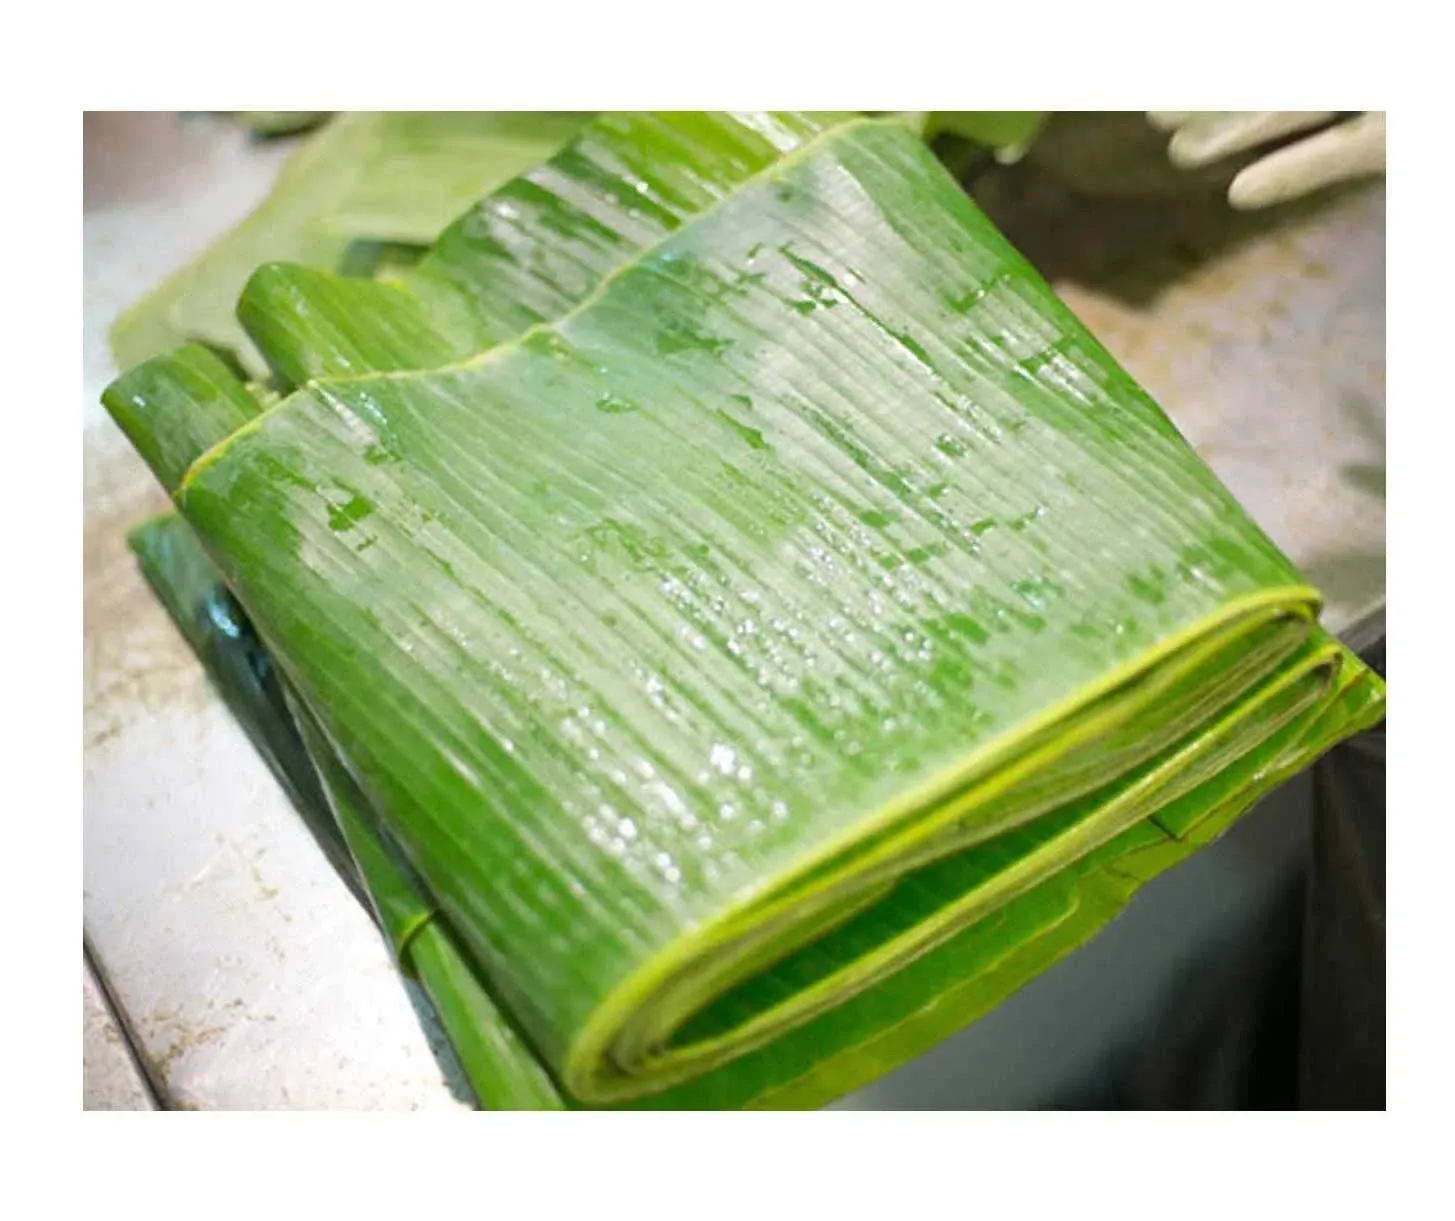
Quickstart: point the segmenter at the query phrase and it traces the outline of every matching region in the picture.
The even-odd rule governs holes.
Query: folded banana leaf
[[[343,267],[363,245],[383,243],[428,245],[445,225],[483,193],[547,157],[575,134],[588,116],[570,113],[393,112],[342,114],[311,135],[287,161],[267,199],[246,220],[176,272],[119,318],[110,335],[116,365],[124,369],[190,341],[224,350],[254,374],[264,371],[233,315],[237,297],[249,275],[264,260],[285,258],[325,267]]]
[[[331,750],[312,740],[335,783],[340,821],[350,827],[361,867],[338,851],[342,843],[299,730],[277,697],[277,681],[258,660],[266,655],[242,612],[185,523],[175,516],[146,523],[131,538],[145,570],[237,716],[259,748],[340,871],[353,886],[358,870],[370,877],[386,938],[400,951],[401,966],[424,986],[476,1094],[498,1108],[542,1108],[566,1105],[515,1029],[485,991],[471,965],[441,921],[427,920],[432,910],[393,852],[371,829],[367,805],[340,771]],[[1365,716],[1368,692],[1359,693],[1353,672],[1346,671],[1341,699],[1330,702],[1322,728],[1310,714],[1281,734],[1282,755],[1268,751],[1263,774],[1223,774],[1217,790],[1192,795],[1151,823],[1134,827],[1082,866],[1074,892],[1050,884],[1012,905],[1004,919],[1064,911],[1071,895],[1071,915],[1025,937],[1014,956],[977,975],[965,1007],[947,1021],[902,1021],[877,1050],[854,1047],[852,1033],[842,1036],[818,1073],[755,1101],[761,1106],[813,1105],[838,1096],[832,1068],[845,1054],[860,1059],[854,1076],[872,1080],[881,1056],[885,1072],[980,1013],[1088,937],[1119,909],[1135,887],[1209,841],[1260,795],[1306,764],[1319,743],[1336,734],[1338,721]],[[711,1090],[684,1097],[681,1089],[644,1101],[651,1106],[729,1106],[750,1104],[763,1066],[750,1056],[745,1067],[718,1075]],[[954,942],[961,972],[969,972],[1003,949],[1005,923],[962,935]],[[943,980],[937,966],[924,971],[922,992],[904,991],[900,1009],[912,1017],[916,995],[938,996]]]
[[[428,300],[432,277],[461,290],[457,311],[484,317],[488,327],[467,338],[462,348],[517,334],[532,322],[564,312],[630,253],[654,240],[821,127],[825,116],[707,115],[608,115],[548,165],[506,186],[446,232],[416,282],[384,290],[350,277],[322,276],[302,266],[272,265],[254,277],[244,298],[242,316],[258,321],[254,335],[286,384],[334,367],[353,370],[426,365],[448,353],[433,340],[425,310],[414,347],[402,342],[396,313],[378,306],[398,299],[400,288]],[[541,1106],[552,1098],[532,1060],[497,1055],[499,1042],[512,1037],[437,922],[413,942],[431,910],[396,854],[359,839],[371,825],[359,819],[357,794],[342,786],[334,754],[285,706],[265,648],[186,524],[174,517],[145,524],[131,539],[145,572],[237,716],[348,882],[371,893],[386,938],[429,995],[478,1095],[498,1105]],[[108,392],[108,404],[169,492],[201,452],[276,400],[270,389],[239,384],[229,368],[205,347],[190,345],[138,368]],[[569,287],[540,274],[567,224],[597,239]],[[650,149],[649,179],[613,179],[615,166],[643,163],[643,146]],[[480,239],[492,220],[512,219],[507,242]],[[658,201],[655,228],[643,227],[639,201],[644,193]],[[343,826],[360,859],[339,863]],[[323,797],[321,776],[331,776],[337,823]],[[611,184],[584,215],[589,187]],[[303,374],[288,368],[290,356],[306,362]],[[501,1064],[521,1066],[502,1077]]]
[[[802,121],[780,154],[739,172],[589,284],[560,319],[453,367],[322,380],[212,444],[205,428],[163,475],[281,665],[341,827],[355,806],[448,943],[505,1038],[480,1041],[504,1081],[532,1072],[568,1102],[656,1105],[814,1105],[872,1079],[982,1012],[1109,920],[1139,882],[1216,833],[1264,790],[1382,712],[1380,682],[1312,624],[1318,599],[1130,381],[902,126]],[[117,384],[107,402],[140,447],[191,399],[154,367]],[[470,315],[477,292],[455,309],[423,309],[436,336]],[[327,328],[308,323],[294,351],[329,359]],[[337,302],[315,316],[359,321],[359,307]]]
[[[369,808],[317,731],[300,729],[252,627],[187,525],[174,515],[146,523],[134,530],[131,541],[145,572],[237,716],[339,871],[357,890],[360,874],[369,879],[380,924],[404,969],[422,984],[476,1094],[498,1108],[552,1108],[567,1105],[504,1013],[496,1006],[442,921],[431,920],[432,908],[406,865],[377,831]],[[1008,960],[978,974],[967,1004],[949,1022],[902,1021],[883,1043],[902,1048],[882,1060],[886,1070],[954,1030],[1088,937],[1119,909],[1135,888],[1213,838],[1262,793],[1305,765],[1319,743],[1336,734],[1338,722],[1368,714],[1354,671],[1345,670],[1341,697],[1328,702],[1324,727],[1310,714],[1281,733],[1282,754],[1267,750],[1262,776],[1242,771],[1220,775],[1216,791],[1207,787],[1114,840],[1078,872],[1071,915],[1027,936]],[[850,1033],[814,1075],[757,1100],[760,1106],[812,1105],[838,1096],[831,1065],[846,1054],[861,1059],[855,1076],[877,1077],[875,1051],[855,1048]],[[755,1077],[743,1067],[730,1074],[720,1071],[710,1092],[669,1091],[643,1105],[729,1106],[753,1103]],[[960,935],[955,944],[962,974],[996,953],[1005,934],[1003,924]],[[1012,905],[1007,917],[1065,910],[1070,892],[1064,884],[1043,887]],[[331,779],[338,822],[325,798],[305,735]],[[937,968],[926,970],[922,995],[937,996],[943,980]],[[916,992],[905,991],[900,1008],[912,1016]],[[360,865],[349,854],[339,825],[346,826]],[[764,1071],[752,1056],[746,1064]]]

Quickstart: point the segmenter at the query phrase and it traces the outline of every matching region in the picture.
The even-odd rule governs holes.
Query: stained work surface
[[[83,400],[85,505],[84,919],[88,937],[169,1106],[202,1108],[337,1107],[401,1109],[459,1105],[371,921],[334,874],[143,580],[124,541],[125,530],[167,503],[154,480],[99,405],[100,392],[115,373],[106,349],[106,331],[115,315],[167,271],[241,217],[266,191],[279,162],[278,150],[257,146],[222,121],[107,115],[100,126],[112,165],[98,185],[89,180],[85,229],[85,391]],[[116,168],[136,157],[132,173]]]
[[[123,529],[162,505],[148,475],[95,403],[110,373],[103,335],[115,309],[231,219],[266,187],[267,169],[241,140],[214,132],[217,181],[205,190],[183,181],[175,199],[87,199],[86,579],[87,682],[86,919],[89,934],[148,1058],[175,1104],[194,1106],[446,1106],[459,1104],[369,923],[337,880],[211,692],[124,552]],[[1067,301],[1161,401],[1263,525],[1333,595],[1329,625],[1340,629],[1382,594],[1383,197],[1371,190],[1219,254],[1146,301],[1130,301],[1102,289],[1058,281]],[[197,219],[195,231],[177,226],[181,214]]]
[[[89,963],[83,966],[83,1109],[88,1110],[153,1110],[156,1105],[142,1072],[130,1049],[126,1035]]]

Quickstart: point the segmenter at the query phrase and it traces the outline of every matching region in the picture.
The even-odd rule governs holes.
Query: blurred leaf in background
[[[590,117],[570,112],[391,112],[341,114],[307,137],[285,165],[271,194],[248,218],[177,271],[119,318],[110,335],[113,359],[123,369],[187,342],[199,342],[233,356],[248,373],[261,374],[264,368],[234,316],[234,305],[248,276],[261,263],[284,259],[322,268],[345,269],[359,242],[394,247],[429,244],[445,225],[481,195],[554,154]]]
[[[257,136],[265,138],[296,134],[310,130],[320,125],[330,117],[330,112],[237,112],[237,117]]]
[[[971,146],[983,153],[989,153],[1002,163],[1011,163],[1019,159],[1035,139],[1049,116],[1046,112],[1001,112],[979,111],[955,112],[899,111],[892,113],[928,142],[934,144],[938,137],[948,137]]]

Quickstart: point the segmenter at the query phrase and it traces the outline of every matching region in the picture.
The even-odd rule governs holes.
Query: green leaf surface
[[[460,949],[416,875],[402,857],[317,721],[294,699],[288,704],[309,754],[315,762],[330,809],[365,882],[380,926],[403,967],[421,982],[475,1092],[497,1109],[559,1109],[565,1104],[549,1076],[481,982],[478,973]]]
[[[1357,665],[1340,665],[1341,683],[1331,695],[1274,731],[1277,735],[1147,819],[1137,823],[1073,868],[1036,886],[933,952],[924,965],[884,980],[842,1008],[814,1020],[790,1038],[698,1080],[643,1100],[648,1107],[814,1106],[833,1099],[919,1053],[977,1016],[1105,926],[1136,888],[1213,838],[1260,795],[1309,763],[1352,724],[1366,723],[1380,696]],[[375,907],[394,908],[391,945],[409,941],[406,965],[425,987],[478,1095],[497,1108],[558,1107],[565,1102],[468,960],[393,852],[378,842],[374,819],[352,781],[339,774],[331,745],[316,751],[336,783],[332,806],[353,829],[355,849],[373,886]],[[263,751],[311,826],[328,825],[330,815],[299,736],[275,699],[260,698],[251,676],[261,645],[189,529],[175,517],[146,524],[134,536],[149,576],[245,727],[285,736],[290,749]],[[224,631],[197,632],[188,625],[216,623],[191,611],[219,598],[232,606]],[[1061,834],[1075,830],[1075,818],[1060,819]]]
[[[1379,681],[1310,627],[1317,599],[1144,396],[902,127],[865,122],[828,126],[747,174],[585,287],[567,316],[455,368],[324,381],[287,400],[194,466],[177,497],[493,997],[560,1085],[583,1102],[662,1098],[708,1106],[818,1102],[889,1068],[999,998],[1114,914],[1133,875],[1079,872],[1112,844],[1142,853],[1174,841],[1160,820],[1210,826],[1240,810],[1290,759],[1302,762],[1381,711]]]
[[[102,402],[167,492],[174,492],[187,470],[206,450],[261,413],[265,401],[246,386],[222,360],[206,347],[192,343],[135,366],[106,388]]]
[[[676,113],[612,114],[595,120],[553,158],[495,189],[447,228],[415,267],[380,285],[295,263],[266,264],[250,278],[238,304],[239,317],[282,385],[296,386],[322,376],[427,368],[476,353],[572,309],[622,263],[653,246],[844,115]]]

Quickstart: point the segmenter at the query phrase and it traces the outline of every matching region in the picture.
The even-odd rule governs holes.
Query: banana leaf
[[[188,526],[175,516],[146,523],[133,532],[132,543],[150,580],[242,723],[345,879],[358,888],[357,873],[371,879],[380,924],[404,971],[421,982],[476,1094],[496,1108],[554,1108],[567,1105],[510,1022],[482,987],[478,975],[442,922],[431,920],[429,903],[395,852],[375,830],[372,812],[305,714],[312,746],[334,784],[333,804],[362,865],[338,849],[344,843],[289,701],[278,698],[279,682],[260,661],[267,653]],[[931,998],[928,1012],[915,1017],[915,992],[901,992],[902,1021],[863,1048],[841,1033],[832,1055],[809,1077],[754,1099],[759,1080],[773,1081],[771,1066],[751,1058],[733,1074],[719,1073],[712,1092],[683,1099],[679,1089],[645,1101],[648,1106],[810,1106],[839,1096],[831,1067],[852,1056],[861,1062],[854,1076],[872,1080],[885,1046],[900,1048],[882,1061],[887,1069],[927,1048],[1088,938],[1123,905],[1136,886],[1177,863],[1229,825],[1246,805],[1304,766],[1344,718],[1360,718],[1372,694],[1346,669],[1341,694],[1327,704],[1322,727],[1311,713],[1286,729],[1266,753],[1263,774],[1223,773],[1216,782],[1120,836],[1079,869],[1074,893],[1061,880],[1017,901],[994,924],[970,929],[942,954],[958,957],[960,974],[997,952],[1008,922],[1034,925],[1039,914],[1046,927],[1023,938],[1014,954],[975,975],[967,1008],[949,1022],[933,1019],[942,978],[935,963],[921,970],[921,995]],[[1073,902],[1070,918],[1056,919]]]
[[[238,317],[282,386],[295,387],[315,378],[384,370],[424,369],[469,356],[564,314],[632,256],[659,243],[693,217],[843,116],[675,113],[602,115],[552,158],[489,193],[448,227],[417,264],[383,284],[282,260],[262,266],[251,276],[238,301]]]
[[[824,129],[849,117],[844,114],[720,114],[682,112],[602,115],[553,158],[493,191],[444,231],[421,261],[382,284],[297,262],[274,262],[258,268],[241,294],[237,315],[281,385],[293,387],[315,378],[371,371],[421,369],[468,357],[567,311],[631,256],[660,242],[684,223]],[[946,130],[977,136],[991,143],[1029,140],[1044,116],[1022,113],[933,113],[896,116],[926,140]]]
[[[497,336],[513,335],[543,315],[561,313],[640,244],[661,236],[744,176],[793,146],[797,132],[819,130],[814,116],[612,115],[591,126],[565,155],[504,188],[443,234],[419,294],[428,297],[430,273],[464,290],[461,306],[494,321]],[[304,739],[316,747],[320,739],[284,710],[276,693],[258,688],[251,673],[267,664],[267,652],[184,523],[164,519],[137,530],[132,542],[145,571],[226,699],[327,850],[340,835],[320,790],[321,776],[331,776],[330,794],[346,839],[358,849],[357,801],[340,794],[339,772],[330,750],[313,765]],[[195,343],[143,364],[106,392],[112,413],[169,492],[200,453],[277,398],[269,385],[243,386],[213,351]],[[546,1105],[535,1074],[502,1084],[495,1056],[472,1053],[481,1029],[495,1030],[494,1041],[510,1037],[481,1016],[490,1004],[458,966],[456,953],[436,925],[418,943],[409,941],[430,912],[411,880],[398,876],[397,856],[366,845],[345,879],[370,891],[383,931],[405,970],[419,979],[453,1041],[466,1074],[480,1095],[499,1105]],[[271,286],[282,293],[274,308],[285,323],[292,304],[312,320],[310,290],[324,292],[334,307],[319,347],[321,368],[396,368],[404,351],[411,363],[426,364],[446,354],[429,343],[427,325],[415,329],[426,341],[413,349],[402,346],[397,313],[379,306],[398,294],[347,276],[319,276],[306,267],[277,265],[260,272],[245,295],[241,315],[264,320],[255,335],[277,371],[287,369],[269,340],[281,331],[255,303],[254,294]],[[658,225],[642,226],[640,182],[617,183],[605,202],[616,205],[615,235],[596,250],[580,247],[597,262],[567,290],[538,274],[559,235],[571,228],[606,233],[600,199],[591,218],[572,205],[591,187],[609,180],[613,164],[641,164],[649,154]],[[534,206],[540,216],[519,224],[498,258],[482,225]],[[341,353],[342,338],[354,321],[370,327],[373,344],[356,339]],[[196,633],[218,618],[216,607],[225,607],[228,630],[202,640]],[[466,346],[489,341],[486,330],[471,337]]]
[[[576,132],[588,116],[568,113],[393,112],[342,114],[311,135],[286,162],[270,195],[250,216],[119,317],[110,335],[112,354],[123,370],[188,341],[206,344],[226,352],[252,373],[264,371],[233,314],[237,297],[249,275],[264,260],[286,258],[324,267],[344,266],[362,242],[428,245],[445,225],[483,193],[550,155]]]
[[[682,1105],[808,1105],[863,1083],[975,1015],[1110,919],[1143,872],[1165,866],[1339,736],[1381,715],[1379,682],[1310,624],[1317,600],[1144,397],[902,128],[863,122],[825,127],[611,274],[567,318],[454,369],[321,382],[235,433],[184,477],[178,496],[383,830],[408,860],[481,986],[522,1033],[521,1046],[574,1100]]]
[[[506,186],[446,231],[425,267],[417,294],[428,299],[430,278],[460,289],[462,309],[494,321],[493,338],[506,338],[571,306],[631,252],[665,233],[822,126],[825,116],[607,115],[550,164]],[[478,1095],[498,1105],[549,1106],[557,1097],[542,1085],[533,1061],[499,1055],[499,1044],[515,1037],[460,962],[458,950],[438,923],[423,927],[431,911],[397,856],[363,835],[376,825],[359,819],[360,801],[307,717],[286,709],[265,648],[187,526],[175,518],[145,524],[131,539],[145,573],[271,768],[350,885],[371,892],[378,920],[402,967],[424,985]],[[293,380],[330,369],[330,358],[353,370],[426,365],[443,353],[428,343],[401,350],[399,330],[378,303],[391,297],[353,279],[315,276],[305,267],[277,265],[257,275],[244,296],[243,316],[262,320],[255,336],[277,370],[286,374],[286,348],[271,348],[270,337],[293,330],[294,353],[319,363]],[[112,412],[169,492],[200,453],[277,398],[270,385],[240,386],[229,368],[206,347],[190,345],[140,367],[107,393]],[[578,245],[579,272],[568,288],[539,274],[563,232],[591,232],[599,248]],[[645,165],[651,180],[619,181],[587,213],[579,204],[621,164]],[[309,292],[322,292],[334,308],[319,341],[289,311],[298,306],[305,324],[318,314]],[[340,355],[340,339],[353,319],[373,327],[372,343],[355,341]],[[516,220],[507,242],[495,242],[487,227],[503,218]],[[641,224],[641,195],[656,200],[654,227]],[[253,298],[275,290],[272,315]],[[359,863],[337,856],[345,840],[354,847]],[[473,334],[464,347],[490,341],[491,329]],[[502,1078],[500,1065],[518,1066]]]

